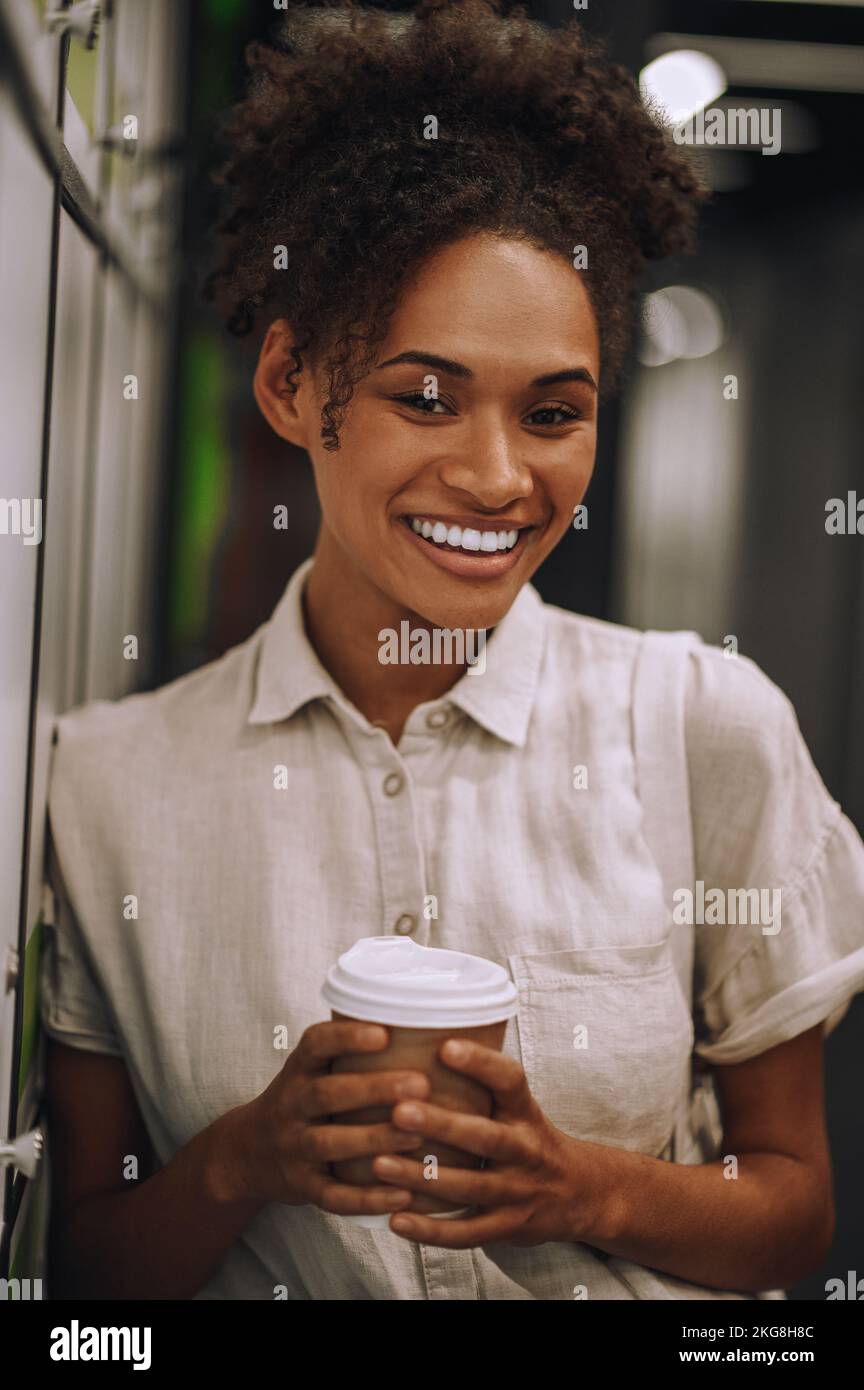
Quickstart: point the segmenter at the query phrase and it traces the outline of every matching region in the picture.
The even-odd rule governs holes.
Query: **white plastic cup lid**
[[[511,1018],[518,1012],[518,993],[505,968],[484,958],[461,952],[421,946],[409,938],[385,935],[359,939],[328,971],[321,995],[334,1011],[359,1020],[406,1027],[438,1028],[482,1026]]]

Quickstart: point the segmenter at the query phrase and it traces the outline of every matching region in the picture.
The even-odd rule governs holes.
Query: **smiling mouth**
[[[437,550],[480,558],[508,555],[522,539],[522,533],[534,528],[528,527],[489,529],[450,524],[421,516],[406,515],[401,518],[402,522],[421,539]]]

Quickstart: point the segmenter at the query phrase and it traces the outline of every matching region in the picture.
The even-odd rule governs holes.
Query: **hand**
[[[430,1193],[429,1181],[434,1181],[434,1195],[457,1206],[479,1207],[478,1214],[444,1221],[410,1212],[392,1216],[391,1231],[426,1245],[460,1249],[500,1242],[526,1247],[550,1241],[591,1241],[591,1234],[601,1231],[608,1184],[603,1182],[605,1147],[574,1140],[552,1125],[533,1098],[522,1067],[515,1060],[491,1048],[463,1039],[443,1043],[438,1055],[446,1065],[478,1080],[493,1092],[495,1119],[459,1114],[428,1103],[401,1101],[392,1112],[395,1125],[485,1158],[486,1168],[476,1170],[439,1167],[435,1180],[425,1178],[423,1161],[390,1155],[374,1159],[373,1170],[380,1179],[416,1193]]]
[[[396,1070],[327,1074],[331,1059],[345,1053],[382,1051],[390,1040],[385,1027],[354,1022],[332,1021],[309,1026],[269,1087],[252,1101],[225,1116],[225,1142],[215,1186],[224,1201],[274,1201],[291,1205],[310,1203],[331,1214],[377,1214],[395,1211],[410,1203],[413,1194],[393,1183],[362,1187],[337,1181],[327,1166],[344,1159],[403,1151],[418,1147],[419,1135],[391,1123],[347,1124],[329,1123],[331,1116],[368,1107],[393,1104],[406,1096],[425,1098],[429,1091],[429,1079],[417,1070]]]

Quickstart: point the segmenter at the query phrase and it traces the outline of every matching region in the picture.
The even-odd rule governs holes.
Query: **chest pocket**
[[[509,956],[509,963],[519,994],[518,1034],[522,1062],[532,1093],[550,1121],[573,1137],[658,1156],[667,1148],[679,1111],[689,1092],[693,1023],[680,987],[668,938],[646,945],[547,952]]]

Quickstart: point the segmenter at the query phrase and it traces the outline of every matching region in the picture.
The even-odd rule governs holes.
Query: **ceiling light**
[[[716,60],[701,50],[679,48],[665,53],[646,65],[640,73],[639,84],[643,99],[662,108],[665,119],[673,126],[688,120],[727,89],[727,80],[724,70]]]
[[[724,36],[671,33],[656,33],[646,41],[645,52],[653,61],[642,71],[649,72],[659,60],[676,54],[689,56],[697,43],[704,56],[710,56],[727,73],[727,86],[854,93],[864,92],[864,46]]]
[[[709,355],[721,346],[726,336],[723,316],[715,300],[704,291],[691,286],[673,285],[648,295],[644,307],[644,335],[638,351],[639,360],[646,366],[659,366],[680,359],[694,359]]]

